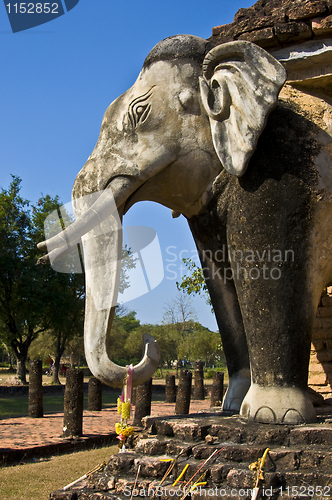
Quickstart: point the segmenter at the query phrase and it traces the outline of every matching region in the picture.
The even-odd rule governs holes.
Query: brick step
[[[279,500],[299,498],[309,500],[313,497],[328,498],[332,497],[332,421],[330,416],[321,417],[317,424],[298,426],[284,426],[259,424],[243,420],[237,416],[222,415],[218,413],[196,415],[163,417],[145,417],[144,422],[144,431],[135,434],[131,441],[135,448],[112,456],[104,471],[95,473],[86,481],[72,488],[67,492],[53,492],[50,498],[66,500],[85,500],[130,499],[138,469],[139,477],[136,486],[136,494],[132,500],[140,498],[181,498],[178,491],[172,485],[187,463],[189,466],[183,478],[182,487],[214,451],[219,451],[204,467],[206,488],[192,493],[192,498],[218,498],[237,500],[251,498],[251,490],[255,484],[256,472],[249,469],[249,465],[261,457],[266,447],[271,448],[264,467],[264,488],[270,491],[264,496]],[[171,475],[167,479],[158,495],[152,492],[159,484],[171,463],[159,459],[175,458],[183,448],[183,453],[175,465]],[[145,494],[143,489],[151,492]]]
[[[246,462],[250,463],[256,461],[263,453],[266,447],[244,444],[222,443],[214,442],[213,445],[202,442],[195,445],[170,439],[147,438],[143,437],[138,440],[135,449],[138,454],[163,457],[165,458],[174,456],[184,450],[182,456],[187,457],[192,456],[197,460],[203,460],[208,458],[215,449],[220,449],[219,457],[224,460],[237,463]],[[286,447],[271,448],[269,454],[267,462],[271,461],[271,466],[275,465],[276,469],[283,468],[291,470],[295,470],[300,467],[304,469],[318,467],[332,470],[332,454],[330,446],[320,446],[318,451],[316,445],[310,445],[302,448]]]
[[[292,446],[295,445],[311,444],[332,446],[332,418],[321,416],[318,423],[303,426],[277,425],[269,425],[250,422],[240,418],[238,415],[230,416],[223,414],[209,414],[204,415],[200,414],[183,417],[147,417],[143,419],[144,432],[150,435],[164,436],[189,443],[195,443],[207,439],[213,440],[215,438],[222,442],[245,443],[252,443],[269,446],[274,445]]]
[[[160,486],[160,481],[166,470],[161,464],[168,467],[168,463],[158,461],[156,457],[143,457],[135,459],[135,454],[125,453],[121,460],[122,467],[126,461],[132,467],[125,473],[119,474],[119,460],[109,464],[104,471],[92,474],[87,481],[80,484],[68,494],[77,496],[65,496],[64,492],[55,492],[51,495],[52,499],[84,500],[121,499],[130,498],[135,487],[133,499],[140,498],[181,498],[181,489],[197,470],[200,463],[193,459],[185,460],[176,467],[173,474]],[[327,472],[316,469],[311,471],[305,470],[273,472],[269,471],[265,472],[263,485],[267,496],[280,499],[284,496],[292,498],[298,497],[307,498],[314,497],[313,493],[323,491],[324,497],[329,498],[332,492],[332,486],[326,486],[331,484],[332,476]],[[223,463],[218,462],[209,466],[205,479],[207,484],[192,494],[192,498],[206,497],[211,498],[251,498],[251,493],[256,480],[256,474],[240,463],[236,468]],[[182,469],[185,463],[190,463],[181,483],[173,487],[173,483]],[[138,481],[136,483],[136,477],[139,464],[141,467]],[[314,495],[321,497],[323,493]]]

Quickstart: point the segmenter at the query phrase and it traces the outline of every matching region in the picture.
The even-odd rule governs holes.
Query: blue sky
[[[0,130],[0,187],[6,188],[11,180],[10,173],[22,178],[22,196],[36,203],[41,194],[59,195],[63,203],[69,203],[74,179],[92,151],[98,138],[102,117],[108,105],[134,83],[146,56],[153,46],[165,37],[178,34],[190,34],[206,38],[211,36],[213,26],[231,22],[238,8],[252,6],[253,1],[236,1],[212,0],[206,4],[196,0],[140,1],[80,0],[77,6],[66,14],[44,25],[14,34],[11,31],[4,4],[0,4],[0,30],[1,56],[0,107],[1,111]],[[177,294],[175,282],[181,275],[179,268],[181,257],[194,256],[195,246],[184,217],[173,220],[169,210],[156,204],[145,202],[134,206],[125,217],[125,224],[150,226],[156,230],[164,262],[164,279],[156,288],[139,298],[126,303],[127,308],[137,310],[137,316],[144,324],[161,322],[166,306]],[[203,298],[196,298],[193,303],[199,322],[211,329],[216,329],[216,322]]]

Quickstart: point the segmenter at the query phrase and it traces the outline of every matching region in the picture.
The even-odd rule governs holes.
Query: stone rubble
[[[263,485],[266,495],[276,500],[286,495],[291,499],[297,496],[291,493],[300,488],[304,498],[312,497],[312,491],[319,492],[321,487],[329,498],[332,493],[332,416],[320,416],[317,424],[298,426],[283,426],[252,423],[242,419],[238,415],[230,416],[216,410],[211,413],[164,417],[145,417],[143,421],[144,429],[134,436],[132,449],[111,457],[105,469],[101,472],[95,472],[85,481],[66,492],[60,491],[52,492],[49,499],[82,500],[111,499],[123,500],[132,496],[132,500],[139,498],[182,498],[184,484],[197,472],[199,467],[217,450],[216,454],[195,477],[195,481],[206,471],[203,480],[208,483],[190,494],[191,498],[232,499],[251,499],[251,491],[255,484],[256,472],[249,469],[249,465],[258,460],[263,454],[266,447],[271,448],[265,463]],[[170,466],[170,462],[160,459],[174,459],[178,458],[170,476],[160,485],[161,480]],[[176,486],[172,486],[187,463],[189,466],[180,482]]]

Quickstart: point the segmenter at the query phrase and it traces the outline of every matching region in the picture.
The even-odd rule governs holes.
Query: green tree
[[[20,196],[21,179],[12,175],[12,182],[7,190],[2,189],[0,193],[0,320],[3,327],[0,331],[2,341],[12,349],[17,361],[17,375],[22,382],[26,382],[26,361],[29,347],[31,343],[39,334],[47,329],[49,321],[45,312],[45,302],[47,302],[47,296],[44,285],[49,279],[49,274],[46,268],[36,266],[37,254],[36,244],[38,236],[38,231],[32,222],[29,202]]]
[[[176,282],[177,288],[178,290],[188,294],[189,296],[196,295],[196,294],[205,296],[207,304],[211,306],[211,301],[204,277],[202,268],[196,265],[192,259],[188,258],[183,258],[182,261],[186,266],[190,274],[188,276],[186,275],[181,278],[182,282]]]
[[[54,384],[60,384],[58,373],[59,373],[60,360],[69,342],[78,337],[82,340],[83,336],[84,314],[84,301],[85,297],[84,274],[75,272],[74,261],[74,254],[66,258],[66,273],[54,271],[49,265],[37,266],[45,268],[48,277],[48,281],[44,283],[44,291],[47,297],[45,304],[45,311],[47,315],[50,334],[54,341],[55,351],[55,359],[52,374]],[[60,210],[61,203],[58,197],[53,198],[48,195],[40,197],[37,206],[33,206],[32,221],[36,230],[36,240],[41,242],[44,238],[44,233],[45,219],[51,214],[55,215],[48,218],[48,231],[55,233],[59,231],[59,221],[62,227],[69,225],[72,221],[71,217],[64,209]]]

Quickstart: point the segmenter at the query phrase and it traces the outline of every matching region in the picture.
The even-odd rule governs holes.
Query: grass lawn
[[[23,396],[18,396],[0,397],[0,418],[10,418],[21,416],[28,416],[28,395]],[[63,412],[63,402],[64,398],[63,395],[44,395],[43,400],[44,413],[54,413]],[[102,397],[103,409],[116,404],[118,395],[110,392],[104,391]],[[88,398],[87,394],[84,394],[84,409],[87,409]]]
[[[97,449],[41,459],[33,463],[4,467],[0,469],[0,480],[1,500],[46,500],[51,492],[61,488],[82,476],[97,465],[107,460],[118,451],[118,446],[111,446]]]

